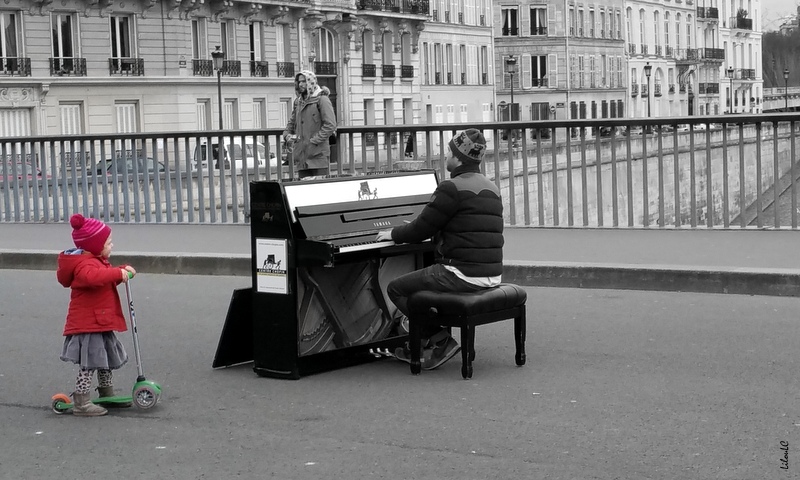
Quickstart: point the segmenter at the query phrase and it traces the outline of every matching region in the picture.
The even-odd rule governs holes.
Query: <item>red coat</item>
[[[127,325],[121,306],[117,285],[122,282],[121,267],[112,266],[106,259],[84,251],[82,254],[59,253],[57,277],[60,284],[71,289],[70,302],[63,334],[64,335],[113,331],[127,331]]]

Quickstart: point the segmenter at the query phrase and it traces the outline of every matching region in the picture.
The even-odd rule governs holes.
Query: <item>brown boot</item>
[[[76,392],[73,395],[74,404],[73,409],[73,415],[78,416],[101,416],[107,414],[107,410],[104,408],[91,402],[90,397],[90,393],[81,394]]]
[[[107,402],[97,401],[96,404],[107,408],[128,408],[132,406],[132,401],[118,402]],[[115,397],[113,386],[109,386],[105,387],[99,387],[97,388],[100,398]]]

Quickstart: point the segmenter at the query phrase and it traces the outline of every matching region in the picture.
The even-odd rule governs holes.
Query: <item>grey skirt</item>
[[[123,345],[118,339],[114,332],[104,332],[100,333],[90,333],[70,335],[66,336],[60,358],[64,361],[80,365],[81,369],[91,369],[114,370],[119,368],[127,363],[128,357]]]

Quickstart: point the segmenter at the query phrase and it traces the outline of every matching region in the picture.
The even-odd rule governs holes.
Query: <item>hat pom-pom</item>
[[[83,226],[85,222],[85,218],[80,214],[73,214],[70,219],[70,223],[73,229],[77,230],[83,227]]]

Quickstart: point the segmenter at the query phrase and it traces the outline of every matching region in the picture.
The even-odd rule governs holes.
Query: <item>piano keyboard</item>
[[[352,244],[344,245],[337,248],[338,253],[349,253],[353,252],[377,249],[391,246],[396,245],[394,241],[388,240],[390,241],[375,241],[363,242]]]

